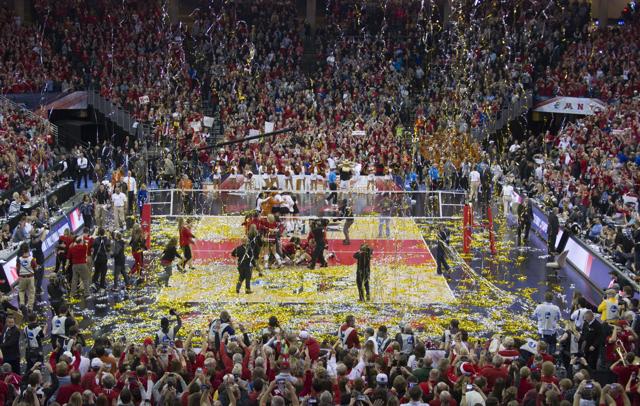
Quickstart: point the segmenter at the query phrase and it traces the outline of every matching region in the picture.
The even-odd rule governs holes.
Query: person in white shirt
[[[469,174],[470,189],[469,196],[469,201],[473,202],[477,199],[478,195],[478,191],[480,186],[480,173],[474,168]]]
[[[131,171],[127,175],[122,178],[122,182],[127,186],[127,192],[128,212],[133,213],[132,209],[134,204],[137,191],[137,184],[135,178],[131,175]]]
[[[377,356],[379,353],[378,343],[375,336],[375,331],[372,327],[367,327],[365,330],[365,345],[367,341],[371,341],[373,342],[374,352]]]
[[[511,211],[511,209],[512,195],[514,190],[513,186],[509,183],[505,183],[503,186],[502,191],[503,208],[504,214],[505,219]]]
[[[327,162],[329,169],[330,170],[335,170],[336,168],[336,163],[335,159],[331,156],[329,156],[328,160],[327,158]]]
[[[111,198],[112,198],[114,213],[114,223],[116,229],[122,229],[125,223],[125,205],[127,201],[126,195],[121,191],[119,187],[116,187],[116,189]]]
[[[422,397],[423,393],[421,388],[417,385],[415,385],[408,390],[408,393],[410,400],[408,403],[404,403],[400,405],[402,406],[430,406],[426,403],[422,402]]]
[[[353,182],[357,185],[360,178],[361,170],[362,172],[362,164],[358,162],[356,162],[354,167],[353,170],[353,175],[355,182]]]
[[[485,404],[486,396],[481,389],[474,384],[467,384],[463,390],[466,390],[461,399],[460,406],[471,406],[480,405],[484,406]]]
[[[553,304],[553,293],[549,292],[545,293],[545,298],[544,302],[538,305],[534,311],[533,317],[538,321],[538,331],[543,341],[547,343],[549,347],[549,353],[554,354],[556,348],[558,323],[561,317],[559,306]]]
[[[581,332],[584,322],[584,317],[588,309],[586,306],[586,300],[583,296],[578,299],[578,307],[570,316],[571,321],[573,321],[577,330]]]
[[[83,177],[84,179],[85,189],[88,188],[88,161],[86,157],[82,154],[80,154],[77,159],[77,188],[81,188],[81,181]]]

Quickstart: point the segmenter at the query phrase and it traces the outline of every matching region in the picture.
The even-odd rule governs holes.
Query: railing
[[[473,135],[478,139],[484,139],[490,135],[502,129],[511,121],[515,120],[533,106],[533,91],[527,91],[522,97],[518,97],[515,101],[511,102],[507,107],[502,109],[496,116],[491,118],[486,124],[476,130]]]
[[[87,90],[88,98],[88,104],[105,116],[105,118],[111,121],[133,136],[137,133],[138,126],[142,125],[132,115],[122,108],[101,96],[97,90],[93,89]]]
[[[48,120],[26,108],[14,102],[8,98],[4,96],[0,95],[0,104],[8,104],[12,107],[20,110],[26,113],[26,114],[30,119],[35,120],[41,123],[47,127],[57,141],[58,137],[59,131],[57,126],[53,124]]]
[[[336,190],[338,204],[347,198],[355,217],[380,215],[388,217],[415,217],[429,219],[457,219],[461,218],[466,196],[466,192],[441,190],[429,191],[394,191]],[[259,196],[274,193],[251,190],[224,190],[207,187],[208,188],[183,191],[175,189],[149,190],[149,199],[152,209],[152,216],[212,216],[245,214],[257,209]],[[300,216],[334,217],[338,216],[338,207],[325,200],[329,197],[330,191],[323,190],[319,191],[290,191],[281,193],[290,193],[296,201]]]

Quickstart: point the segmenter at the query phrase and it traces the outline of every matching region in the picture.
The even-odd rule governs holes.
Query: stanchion
[[[495,256],[496,255],[495,238],[494,225],[493,223],[492,208],[489,206],[487,210],[488,226],[489,230],[490,250],[491,254]]]
[[[469,204],[465,204],[463,211],[463,253],[469,254],[470,250],[471,240],[471,208]]]
[[[151,248],[151,205],[147,203],[142,206],[141,221],[141,227],[143,232],[145,236],[146,244],[146,248],[147,250]]]

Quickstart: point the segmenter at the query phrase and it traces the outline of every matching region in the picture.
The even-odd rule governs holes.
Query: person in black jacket
[[[92,283],[99,289],[106,289],[106,276],[108,265],[107,266],[108,256],[111,248],[111,242],[105,234],[105,230],[101,226],[98,230],[98,236],[94,241],[92,249],[92,254],[94,265],[94,270]]]
[[[20,331],[16,325],[14,316],[10,315],[6,317],[5,324],[5,328],[2,335],[0,337],[0,349],[4,357],[4,362],[10,364],[12,368],[12,372],[19,374],[21,374],[20,365]]]
[[[112,256],[114,260],[114,279],[113,290],[118,290],[118,285],[119,275],[122,275],[126,286],[130,284],[128,275],[125,269],[126,256],[125,255],[125,243],[120,232],[115,232],[114,235],[113,247]]]
[[[43,340],[46,334],[47,326],[40,325],[37,321],[37,315],[34,313],[30,313],[28,319],[28,325],[23,329],[26,340],[26,345],[25,354],[27,362],[27,370],[29,370],[38,362],[43,362],[43,356],[44,352],[43,347]]]
[[[356,281],[359,295],[359,301],[364,301],[366,292],[366,301],[370,301],[370,286],[369,282],[370,276],[370,264],[373,251],[366,243],[361,245],[360,250],[354,253],[354,257],[357,261]]]
[[[172,275],[173,262],[176,257],[182,259],[182,256],[178,253],[177,248],[177,238],[173,237],[168,242],[162,254],[160,261],[164,269],[164,272],[160,279],[162,283],[166,286],[168,286],[168,283]]]
[[[594,371],[596,368],[601,346],[603,341],[603,328],[601,323],[597,320],[595,318],[593,311],[589,310],[585,312],[583,325],[580,339],[579,340],[579,346],[582,350],[589,366]]]
[[[555,245],[560,226],[559,221],[558,214],[559,210],[558,207],[553,207],[549,214],[548,219],[548,227],[547,231],[548,239],[548,254],[553,256],[556,252],[556,247]]]
[[[327,267],[328,265],[324,257],[324,252],[326,241],[325,235],[326,229],[326,222],[323,220],[316,220],[311,222],[311,233],[315,242],[315,246],[310,264],[308,268],[310,269],[314,269],[317,262],[321,262],[321,267]]]
[[[238,264],[239,279],[236,285],[236,293],[239,293],[243,282],[245,283],[245,293],[249,294],[252,293],[250,285],[251,281],[252,268],[254,261],[254,257],[251,246],[246,238],[245,238],[240,246],[236,247],[232,252],[232,256],[237,258]]]
[[[439,225],[438,229],[437,238],[436,256],[437,270],[437,274],[440,275],[442,274],[442,268],[444,267],[445,271],[449,272],[450,268],[446,260],[446,248],[449,243],[449,234],[444,225]]]
[[[66,281],[65,276],[61,274],[57,274],[52,276],[47,287],[48,297],[49,295],[49,301],[52,311],[52,317],[59,313],[59,309],[62,304],[65,303],[65,297],[68,291],[65,285]]]
[[[533,213],[532,204],[527,196],[525,197],[522,203],[518,207],[518,218],[517,241],[517,245],[519,246],[527,243],[532,220],[533,218]]]
[[[39,295],[42,293],[42,284],[45,272],[44,267],[45,259],[42,247],[43,242],[46,238],[48,232],[48,228],[44,228],[38,229],[32,229],[30,243],[30,247],[32,254],[38,265],[35,271],[35,276],[36,294]]]
[[[343,199],[339,208],[339,212],[341,217],[345,222],[343,226],[343,232],[344,236],[343,245],[350,245],[349,230],[351,226],[352,226],[354,222],[353,213],[352,209],[347,199]]]

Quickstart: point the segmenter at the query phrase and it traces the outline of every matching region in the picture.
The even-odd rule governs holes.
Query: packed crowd
[[[541,204],[559,207],[559,217],[565,221],[569,230],[600,246],[601,250],[622,265],[637,272],[640,268],[640,232],[638,220],[638,137],[640,100],[636,93],[637,84],[632,61],[614,65],[618,55],[635,52],[637,46],[632,42],[619,40],[634,35],[640,25],[636,22],[620,27],[613,27],[595,31],[570,46],[556,68],[548,68],[556,90],[551,94],[545,94],[544,85],[539,83],[538,92],[548,96],[556,95],[599,97],[608,103],[607,107],[593,115],[571,120],[556,133],[548,131],[539,139],[533,136],[523,144],[513,144],[508,154],[514,163],[513,178],[521,189],[540,199]]]
[[[64,302],[52,303],[52,324],[44,324],[32,313],[20,328],[21,318],[7,302],[3,302],[1,349],[3,379],[0,383],[0,403],[19,405],[154,405],[312,405],[511,405],[632,405],[639,399],[636,354],[638,335],[638,301],[629,297],[627,291],[610,290],[598,309],[592,309],[582,297],[576,296],[568,319],[562,320],[560,309],[553,302],[554,296],[549,292],[532,316],[538,320],[539,339],[518,340],[497,334],[488,340],[473,340],[456,319],[449,320],[441,337],[418,338],[410,324],[395,326],[358,326],[354,316],[348,315],[335,334],[322,339],[314,337],[307,331],[281,326],[275,316],[270,317],[262,330],[249,331],[226,311],[211,321],[208,331],[183,332],[181,315],[172,310],[159,321],[158,330],[140,343],[99,335],[90,345],[69,307]]]
[[[0,99],[0,191],[7,191],[24,184],[30,186],[37,194],[47,189],[51,181],[47,173],[55,166],[55,156],[53,152],[53,146],[56,141],[51,130],[46,121],[39,118],[5,99]]]
[[[58,53],[53,50],[50,43],[46,41],[36,27],[26,24],[13,14],[8,7],[3,7],[0,11],[0,79],[0,90],[1,94],[10,93],[33,93],[50,92],[70,89],[73,83],[78,82],[65,56]]]
[[[515,11],[511,2],[485,2],[471,12],[472,1],[460,7],[458,18],[424,44],[422,35],[438,32],[418,1],[409,10],[392,1],[384,8],[361,9],[333,1],[327,11],[328,29],[318,34],[318,76],[310,80],[303,71],[303,26],[296,21],[291,3],[253,3],[232,8],[197,10],[192,27],[169,24],[165,9],[157,3],[123,2],[121,8],[107,2],[36,2],[36,11],[54,50],[102,94],[142,118],[156,122],[156,140],[172,139],[176,156],[207,141],[189,123],[200,118],[200,98],[208,99],[224,120],[227,139],[239,138],[271,121],[277,129],[295,125],[297,133],[271,145],[251,144],[247,151],[231,147],[197,156],[206,177],[238,173],[334,176],[339,168],[357,166],[361,174],[411,173],[431,187],[469,188],[471,199],[490,200],[493,186],[509,191],[512,186],[562,207],[568,222],[581,225],[588,237],[614,250],[618,259],[629,263],[640,256],[634,247],[640,236],[638,231],[636,154],[639,100],[623,89],[635,90],[632,62],[621,73],[609,65],[616,55],[636,50],[619,36],[636,32],[635,26],[582,39],[587,6],[536,2]],[[207,331],[182,332],[182,318],[174,311],[160,320],[157,332],[140,343],[98,334],[90,345],[66,300],[81,290],[85,297],[107,287],[108,260],[113,257],[113,289],[118,291],[145,275],[146,237],[139,225],[127,221],[149,199],[143,181],[149,175],[135,143],[122,147],[106,143],[87,152],[78,148],[59,158],[50,151],[47,132],[9,105],[2,107],[2,172],[14,177],[0,180],[6,189],[18,182],[36,183],[53,166],[57,176],[95,179],[96,189],[80,205],[86,228],[82,236],[62,235],[56,249],[55,273],[47,287],[52,316],[47,322],[49,310],[35,304],[45,270],[40,245],[47,214],[42,209],[23,219],[15,231],[2,229],[2,240],[22,243],[18,263],[20,309],[2,301],[0,403],[19,406],[60,405],[278,405],[432,406],[521,405],[629,406],[640,401],[636,355],[640,330],[638,302],[627,288],[613,285],[597,309],[576,295],[567,321],[549,293],[534,312],[540,340],[521,341],[497,334],[487,342],[475,341],[452,319],[442,337],[417,338],[410,326],[358,326],[350,315],[330,339],[314,338],[307,330],[292,330],[272,316],[261,331],[248,331],[223,311]],[[432,143],[458,133],[471,134],[531,84],[536,69],[559,57],[558,41],[571,36],[578,41],[560,65],[571,72],[583,71],[613,104],[606,111],[564,127],[559,134],[512,144],[499,164],[494,153],[480,154],[470,137],[456,137],[447,151],[423,151],[428,160],[416,156],[403,132],[400,106],[413,104],[419,128]],[[322,223],[314,223],[307,241],[283,237],[300,223],[279,221],[270,209],[266,218],[247,217],[245,251],[235,250],[241,277],[235,291],[240,292],[247,251],[266,269],[286,262],[327,265]],[[161,254],[162,282],[167,284],[177,257],[180,271],[188,269],[194,236],[188,223],[179,223],[178,238],[170,239]],[[154,169],[170,184],[188,191],[193,185],[169,154]],[[16,212],[28,191],[8,202],[6,212]],[[295,200],[286,193],[277,207],[295,210]],[[347,202],[341,202],[338,217],[350,217]],[[594,58],[588,68],[577,68],[583,57]],[[582,94],[567,77],[567,91]],[[130,270],[125,269],[129,250],[134,260]],[[349,227],[344,223],[345,244],[349,244]],[[459,84],[475,82],[474,90]],[[125,242],[124,228],[132,230]]]
[[[479,148],[472,135],[490,119],[529,88],[535,65],[549,59],[562,25],[567,36],[580,34],[588,9],[585,5],[571,2],[548,5],[533,0],[520,8],[518,2],[487,2],[477,5],[470,1],[455,8],[453,21],[443,28],[438,25],[436,6],[413,3],[409,11],[399,2],[359,8],[356,3],[335,3],[326,9],[327,25],[316,33],[314,74],[303,70],[304,42],[311,30],[292,14],[296,8],[288,3],[237,4],[230,8],[217,5],[195,10],[191,27],[169,23],[166,9],[157,3],[131,5],[136,11],[129,16],[128,7],[111,8],[106,2],[90,8],[81,3],[36,3],[36,13],[54,49],[69,59],[77,72],[84,72],[84,80],[100,89],[100,93],[143,119],[154,123],[155,137],[178,156],[191,158],[190,148],[206,144],[207,134],[191,124],[200,120],[200,99],[206,100],[221,115],[227,139],[243,138],[252,129],[262,130],[268,121],[275,129],[294,126],[297,133],[276,138],[270,145],[250,144],[250,151],[231,146],[222,151],[198,152],[198,171],[188,175],[195,180],[221,174],[317,173],[326,175],[326,158],[356,162],[363,174],[392,171],[403,178],[426,158],[442,167],[449,161],[458,168],[464,159],[478,160]],[[448,148],[411,150],[413,128],[405,128],[413,116],[424,145],[441,143]],[[477,83],[473,90],[462,85],[468,82]],[[440,142],[453,135],[455,143]],[[424,88],[425,79],[436,85]],[[525,52],[535,43],[534,52]]]
[[[549,97],[560,96],[596,98],[611,104],[619,104],[625,99],[636,96],[640,88],[640,83],[638,76],[637,60],[639,45],[637,38],[640,27],[636,20],[629,24],[603,29],[595,29],[587,35],[583,36],[583,40],[570,44],[563,55],[562,60],[553,65],[547,67],[545,78],[540,78],[535,86],[539,97]],[[627,39],[620,42],[620,38]]]

